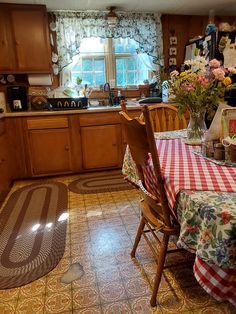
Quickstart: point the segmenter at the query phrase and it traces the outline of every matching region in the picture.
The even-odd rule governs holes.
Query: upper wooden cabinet
[[[6,4],[0,4],[0,73],[51,73],[51,58],[49,36],[47,16],[46,6],[42,5],[28,5]]]

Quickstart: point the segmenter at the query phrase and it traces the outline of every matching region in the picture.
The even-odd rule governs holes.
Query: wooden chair
[[[145,122],[140,120],[140,118],[131,119],[126,112],[120,112],[121,117],[126,134],[126,137],[132,157],[137,167],[140,180],[139,185],[143,198],[140,202],[141,212],[141,219],[135,240],[133,248],[131,252],[131,258],[135,257],[135,253],[142,235],[144,237],[151,249],[157,262],[157,267],[152,295],[150,302],[151,306],[156,306],[156,298],[165,262],[166,254],[170,252],[175,252],[180,249],[175,249],[169,250],[168,247],[169,237],[172,235],[179,235],[179,225],[175,219],[168,205],[167,197],[165,192],[157,150],[150,118],[150,113],[149,109],[146,105],[143,109],[143,115]],[[148,182],[145,172],[149,158],[151,158],[153,164],[155,177],[156,189],[151,191]],[[157,245],[153,246],[153,240],[152,243],[145,232],[151,232]],[[163,234],[161,241],[158,236],[158,232]]]
[[[150,118],[153,130],[155,132],[171,131],[176,130],[183,129],[187,128],[187,123],[185,118],[183,114],[180,120],[178,113],[178,109],[175,107],[171,105],[165,104],[156,104],[154,105],[147,106],[150,112]],[[144,119],[143,115],[142,113],[140,117],[143,121]]]

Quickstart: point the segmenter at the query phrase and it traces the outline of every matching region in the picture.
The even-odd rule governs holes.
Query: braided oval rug
[[[77,179],[71,182],[68,186],[69,190],[75,193],[82,194],[102,193],[107,192],[119,191],[133,189],[134,187],[129,183],[125,180],[120,170],[114,170],[112,171],[107,171],[92,173],[88,173],[79,175]]]
[[[6,204],[0,214],[0,289],[5,289],[17,287],[24,285],[43,276],[53,269],[58,263],[64,254],[66,239],[67,215],[67,187],[62,183],[50,181],[42,181],[39,183],[34,183],[19,189],[11,194]]]

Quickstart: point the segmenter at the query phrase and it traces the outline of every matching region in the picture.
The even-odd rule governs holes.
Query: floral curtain
[[[79,53],[79,50],[82,39],[87,37],[114,38],[131,38],[139,43],[140,52],[144,52],[153,57],[153,62],[158,65],[163,66],[163,53],[162,30],[160,16],[160,14],[123,12],[117,13],[119,18],[117,26],[113,28],[108,26],[106,19],[106,12],[64,11],[56,11],[52,12],[55,15],[56,21],[58,58],[58,63],[60,70],[71,63],[73,56]]]

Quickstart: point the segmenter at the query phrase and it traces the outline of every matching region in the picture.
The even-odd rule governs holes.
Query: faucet
[[[109,92],[109,102],[110,106],[114,106],[114,94],[111,88],[110,89],[110,85],[109,83],[105,83],[104,86],[104,91]]]

